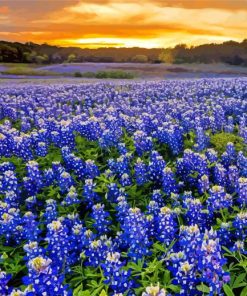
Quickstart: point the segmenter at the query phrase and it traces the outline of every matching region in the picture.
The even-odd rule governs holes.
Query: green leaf
[[[223,284],[223,289],[226,295],[229,296],[235,296],[232,290],[229,286],[230,285],[225,284],[224,286]]]
[[[204,293],[210,293],[210,290],[208,286],[202,283],[201,284],[196,286],[198,291],[200,291]]]
[[[247,285],[241,292],[240,296],[246,296],[247,294]]]
[[[79,291],[79,293],[75,296],[90,296],[91,295],[90,290],[86,290],[84,291]]]
[[[154,244],[154,249],[162,252],[165,252],[166,250],[161,244],[157,243]]]
[[[166,270],[165,269],[164,276],[164,283],[167,284],[169,283],[171,278],[170,277],[170,271]]]
[[[166,287],[175,293],[179,293],[180,291],[180,287],[172,284],[170,285],[169,285]]]
[[[73,290],[73,296],[79,296],[82,291],[82,284],[81,284]]]
[[[246,275],[247,274],[243,273],[239,275],[238,275],[235,280],[233,285],[232,286],[233,290],[235,288],[237,288],[241,286],[242,283],[243,285],[243,281],[246,277]]]
[[[107,296],[107,294],[105,290],[103,289],[100,294],[99,296]]]

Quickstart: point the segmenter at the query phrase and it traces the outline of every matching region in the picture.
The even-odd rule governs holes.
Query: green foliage
[[[193,131],[190,131],[190,132],[184,135],[184,149],[190,149],[194,146],[195,142],[196,135],[195,134]]]
[[[30,66],[26,64],[15,64],[17,65],[12,66],[14,65],[9,66],[6,70],[2,71],[2,74],[13,75],[19,75],[36,76],[56,76],[60,74],[51,71],[39,70],[32,66]]]
[[[113,70],[115,71],[107,71],[89,72],[78,72],[78,71],[74,73],[74,77],[92,78],[101,79],[108,79],[106,78],[115,79],[132,79],[135,77],[133,73],[131,73],[123,71],[117,70]]]
[[[78,71],[77,71],[74,73],[74,77],[78,77],[76,78],[82,77],[82,73]]]
[[[67,61],[69,63],[71,63],[75,61],[76,59],[76,55],[74,54],[69,54]]]
[[[222,133],[219,133],[211,135],[210,140],[210,142],[214,149],[220,154],[221,154],[225,151],[227,143],[231,142],[234,144],[236,151],[243,151],[246,149],[246,145],[243,143],[243,139],[238,136],[234,134],[230,133],[220,132]]]

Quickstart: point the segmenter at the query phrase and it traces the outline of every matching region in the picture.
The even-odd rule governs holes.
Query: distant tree
[[[36,58],[37,54],[36,51],[33,51],[29,52],[24,52],[24,54],[26,61],[30,63],[34,63],[36,62]]]
[[[37,55],[35,58],[35,62],[38,64],[44,64],[48,61],[48,57],[45,53],[44,55]]]
[[[51,55],[51,62],[54,63],[60,63],[64,60],[63,59],[59,53],[55,53]]]
[[[174,63],[175,59],[174,55],[173,50],[169,48],[169,49],[164,50],[159,56],[159,60],[163,63],[170,63],[170,64]]]
[[[148,61],[148,57],[146,55],[142,55],[138,54],[140,55],[136,55],[132,58],[132,62],[141,63],[147,63]]]
[[[76,58],[76,55],[74,54],[69,54],[68,59],[67,57],[67,62],[70,63],[75,62]]]

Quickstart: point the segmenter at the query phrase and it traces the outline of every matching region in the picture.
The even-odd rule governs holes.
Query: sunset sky
[[[65,46],[74,46],[95,48],[108,46],[117,47],[131,47],[136,46],[149,48],[154,47],[169,47],[181,43],[192,45],[230,40],[240,41],[247,37],[247,0],[210,0],[206,1],[194,0],[138,0],[134,1],[124,0],[32,0],[0,0],[0,40],[43,43]]]

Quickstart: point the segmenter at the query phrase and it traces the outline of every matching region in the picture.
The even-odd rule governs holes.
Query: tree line
[[[47,64],[69,62],[117,62],[150,63],[172,63],[176,64],[187,63],[225,63],[233,65],[238,65],[247,66],[247,38],[241,42],[229,41],[219,44],[207,44],[196,46],[188,46],[184,44],[180,44],[172,48],[155,48],[149,49],[136,47],[132,48],[110,48],[84,49],[76,47],[65,47],[53,46],[46,44],[24,43],[0,41],[0,62],[9,63],[30,63]]]

